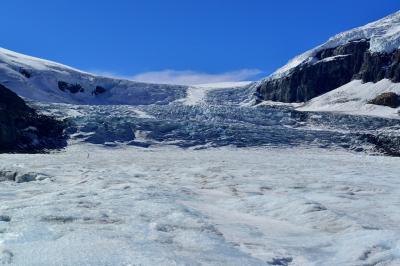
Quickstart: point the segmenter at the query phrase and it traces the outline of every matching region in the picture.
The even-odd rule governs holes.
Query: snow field
[[[175,147],[157,147],[146,149],[127,147],[109,149],[96,145],[77,144],[69,147],[65,152],[43,155],[0,155],[0,168],[41,173],[49,177],[41,181],[18,183],[7,181],[0,184],[0,262],[12,265],[243,265],[398,265],[400,250],[398,199],[400,184],[398,177],[400,166],[398,158],[370,156],[316,148],[308,149],[251,148],[235,149],[230,147],[201,150],[180,149]]]

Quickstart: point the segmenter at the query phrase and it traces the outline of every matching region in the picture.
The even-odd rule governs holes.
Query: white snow
[[[16,265],[243,265],[308,265],[400,265],[400,215],[398,211],[398,197],[400,190],[398,175],[400,168],[399,158],[381,157],[320,149],[273,149],[259,148],[245,149],[223,148],[194,151],[168,147],[144,149],[123,147],[110,149],[98,146],[80,144],[69,146],[65,152],[50,154],[22,155],[0,155],[0,169],[16,169],[19,173],[34,172],[49,178],[24,183],[0,182],[0,263]]]
[[[83,74],[90,74],[85,72],[72,68],[68,66],[47,60],[41,59],[26,55],[22,54],[9,50],[0,47],[0,62],[11,65],[17,65],[21,66],[30,67],[40,70],[47,70],[51,69],[55,71],[61,71],[59,72],[67,71],[71,71],[80,72]]]
[[[213,83],[199,84],[194,87],[203,88],[213,88],[218,89],[231,88],[235,88],[244,87],[249,85],[254,82],[252,81],[241,81],[237,82],[227,82]]]
[[[197,105],[203,102],[207,92],[214,88],[207,88],[193,87],[189,87],[187,91],[187,95],[185,99],[183,100],[183,104],[188,105]]]
[[[337,112],[358,115],[365,115],[389,118],[400,119],[400,108],[390,108],[390,107],[368,104],[368,101],[385,92],[394,92],[400,95],[400,83],[394,83],[386,79],[384,79],[376,83],[368,82],[370,83],[363,83],[359,80],[355,80],[336,89],[313,99],[296,109],[301,111],[330,112]]]
[[[313,62],[315,55],[320,51],[325,49],[332,48],[348,43],[350,41],[356,41],[362,39],[370,39],[370,52],[389,52],[400,48],[400,11],[395,13],[377,21],[368,24],[364,26],[360,27],[338,34],[331,38],[325,43],[298,56],[293,59],[287,64],[265,79],[259,82],[264,82],[267,80],[276,79],[287,75],[294,68],[302,64]]]
[[[324,62],[328,62],[333,61],[337,59],[342,58],[349,56],[350,55],[338,55],[336,56],[328,57],[323,59],[316,62],[314,63],[316,64]]]
[[[243,87],[244,88],[252,83],[251,81],[244,81],[240,82],[223,82],[219,83],[201,84],[194,86],[189,87],[187,91],[187,95],[185,99],[182,99],[184,105],[190,105],[190,106],[199,104],[204,103],[207,93],[212,90],[225,89],[235,88],[239,88]]]
[[[288,103],[275,101],[265,100],[267,101],[263,101],[255,106],[279,106],[294,107],[294,108],[303,106],[304,104],[303,102],[299,103]],[[251,105],[254,106],[254,104]],[[244,104],[243,106],[245,106]]]

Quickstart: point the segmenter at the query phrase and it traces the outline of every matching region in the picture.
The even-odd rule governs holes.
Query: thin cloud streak
[[[119,78],[131,80],[140,82],[166,84],[193,85],[210,83],[231,82],[246,81],[250,81],[255,79],[263,72],[258,69],[242,69],[234,71],[212,74],[211,73],[199,72],[188,70],[181,71],[177,70],[173,70],[167,69],[168,70],[146,72],[137,74],[132,76],[122,76],[111,72],[103,71],[92,71],[96,74],[115,78]]]
[[[252,80],[256,76],[262,73],[262,71],[255,69],[244,69],[240,70],[215,74],[190,71],[165,70],[161,71],[148,72],[135,75],[130,79],[141,82],[162,83],[173,84],[190,85],[203,84],[208,83],[231,82],[241,81],[248,80]]]

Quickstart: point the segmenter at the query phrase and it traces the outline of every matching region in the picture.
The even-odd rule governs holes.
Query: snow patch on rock
[[[381,94],[387,92],[392,92],[400,94],[400,84],[391,82],[390,80],[384,79],[376,83],[368,82],[370,83],[363,83],[359,80],[355,80],[347,84],[327,93],[313,99],[297,109],[297,110],[302,111],[325,112],[337,112],[358,115],[365,115],[389,118],[400,119],[400,108],[391,108],[386,106],[382,106],[370,104],[368,102]]]

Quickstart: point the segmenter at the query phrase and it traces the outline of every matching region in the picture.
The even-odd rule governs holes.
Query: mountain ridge
[[[21,96],[33,100],[49,102],[80,104],[129,104],[133,105],[148,104],[165,104],[184,97],[188,86],[177,85],[155,84],[144,83],[121,79],[110,78],[96,75],[86,72],[58,63],[21,54],[0,47],[0,84],[4,85]]]
[[[301,64],[313,60],[313,57],[319,52],[323,50],[338,47],[352,41],[363,39],[370,39],[372,44],[369,48],[371,52],[385,52],[389,53],[400,48],[400,10],[396,12],[376,21],[337,34],[330,38],[324,43],[301,54],[296,56],[283,66],[267,77],[258,82],[263,82],[271,79],[275,79],[281,77],[286,74],[291,70]]]
[[[296,57],[287,64],[268,77],[252,85],[256,98],[256,102],[267,100],[290,103],[297,102],[305,102],[343,86],[354,80],[360,80],[365,83],[370,82],[374,83],[386,79],[396,83],[400,83],[400,11],[377,21],[358,28],[335,35],[325,43]]]

